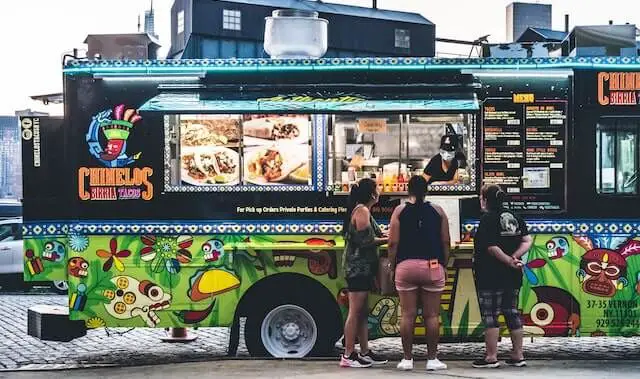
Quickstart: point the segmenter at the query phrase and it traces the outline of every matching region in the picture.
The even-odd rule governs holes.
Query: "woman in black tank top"
[[[391,275],[399,294],[402,311],[401,330],[404,358],[398,365],[398,369],[409,370],[413,368],[412,346],[415,320],[417,313],[417,298],[421,297],[427,337],[428,353],[427,370],[447,369],[447,365],[436,359],[439,334],[439,321],[440,299],[446,280],[446,272],[445,267],[448,259],[450,243],[448,220],[446,215],[440,206],[424,201],[428,182],[421,176],[413,176],[409,182],[409,202],[398,206],[394,211],[391,218],[388,247]]]

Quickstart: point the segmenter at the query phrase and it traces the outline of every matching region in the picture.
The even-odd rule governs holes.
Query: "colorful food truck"
[[[472,270],[473,235],[480,216],[478,193],[482,183],[499,183],[508,195],[507,206],[524,215],[535,240],[526,257],[520,303],[528,336],[636,336],[640,328],[640,195],[639,191],[640,71],[640,59],[614,58],[476,59],[401,58],[173,60],[143,61],[71,60],[64,65],[65,118],[23,117],[24,223],[25,281],[68,280],[69,319],[83,321],[87,327],[236,327],[246,316],[245,341],[253,356],[297,357],[327,353],[341,336],[348,303],[341,266],[344,241],[341,232],[349,187],[362,177],[374,177],[383,193],[373,215],[385,226],[394,207],[406,198],[408,176],[420,173],[438,154],[443,139],[455,148],[457,167],[454,179],[439,178],[429,185],[429,200],[442,205],[450,217],[452,240],[447,283],[441,306],[441,334],[446,342],[479,339],[483,334]],[[377,292],[370,295],[369,330],[372,338],[399,335],[399,298]],[[425,329],[418,325],[416,335],[424,335]]]

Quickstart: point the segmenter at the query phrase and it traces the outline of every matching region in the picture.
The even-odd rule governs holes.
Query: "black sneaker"
[[[500,363],[498,361],[490,362],[489,362],[484,359],[480,359],[482,360],[477,360],[472,363],[473,368],[496,368],[500,367]]]
[[[372,363],[361,358],[358,353],[353,352],[348,358],[342,354],[341,355],[340,367],[351,368],[364,368],[371,367]]]
[[[362,355],[363,354],[359,354],[359,357],[363,360],[367,361],[373,365],[382,365],[388,363],[388,360],[381,357],[380,357],[371,351],[373,350],[369,350],[366,354]]]
[[[518,360],[512,359],[508,359],[504,362],[508,365],[518,367],[523,367],[527,365],[526,361],[523,359]]]

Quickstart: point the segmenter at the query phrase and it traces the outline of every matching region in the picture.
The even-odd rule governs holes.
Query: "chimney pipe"
[[[609,20],[609,25],[613,25],[613,20]]]
[[[373,9],[377,9],[377,0],[373,0]]]
[[[565,32],[568,33],[569,31],[569,14],[565,14]]]

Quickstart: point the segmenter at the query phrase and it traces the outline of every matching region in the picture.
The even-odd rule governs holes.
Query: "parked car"
[[[24,267],[23,260],[22,219],[22,218],[11,218],[0,220],[0,285],[4,287],[17,288],[31,285],[36,283],[26,283],[23,279],[23,271]],[[68,285],[66,281],[54,281],[49,283],[54,291],[61,294],[66,294],[68,289]]]

